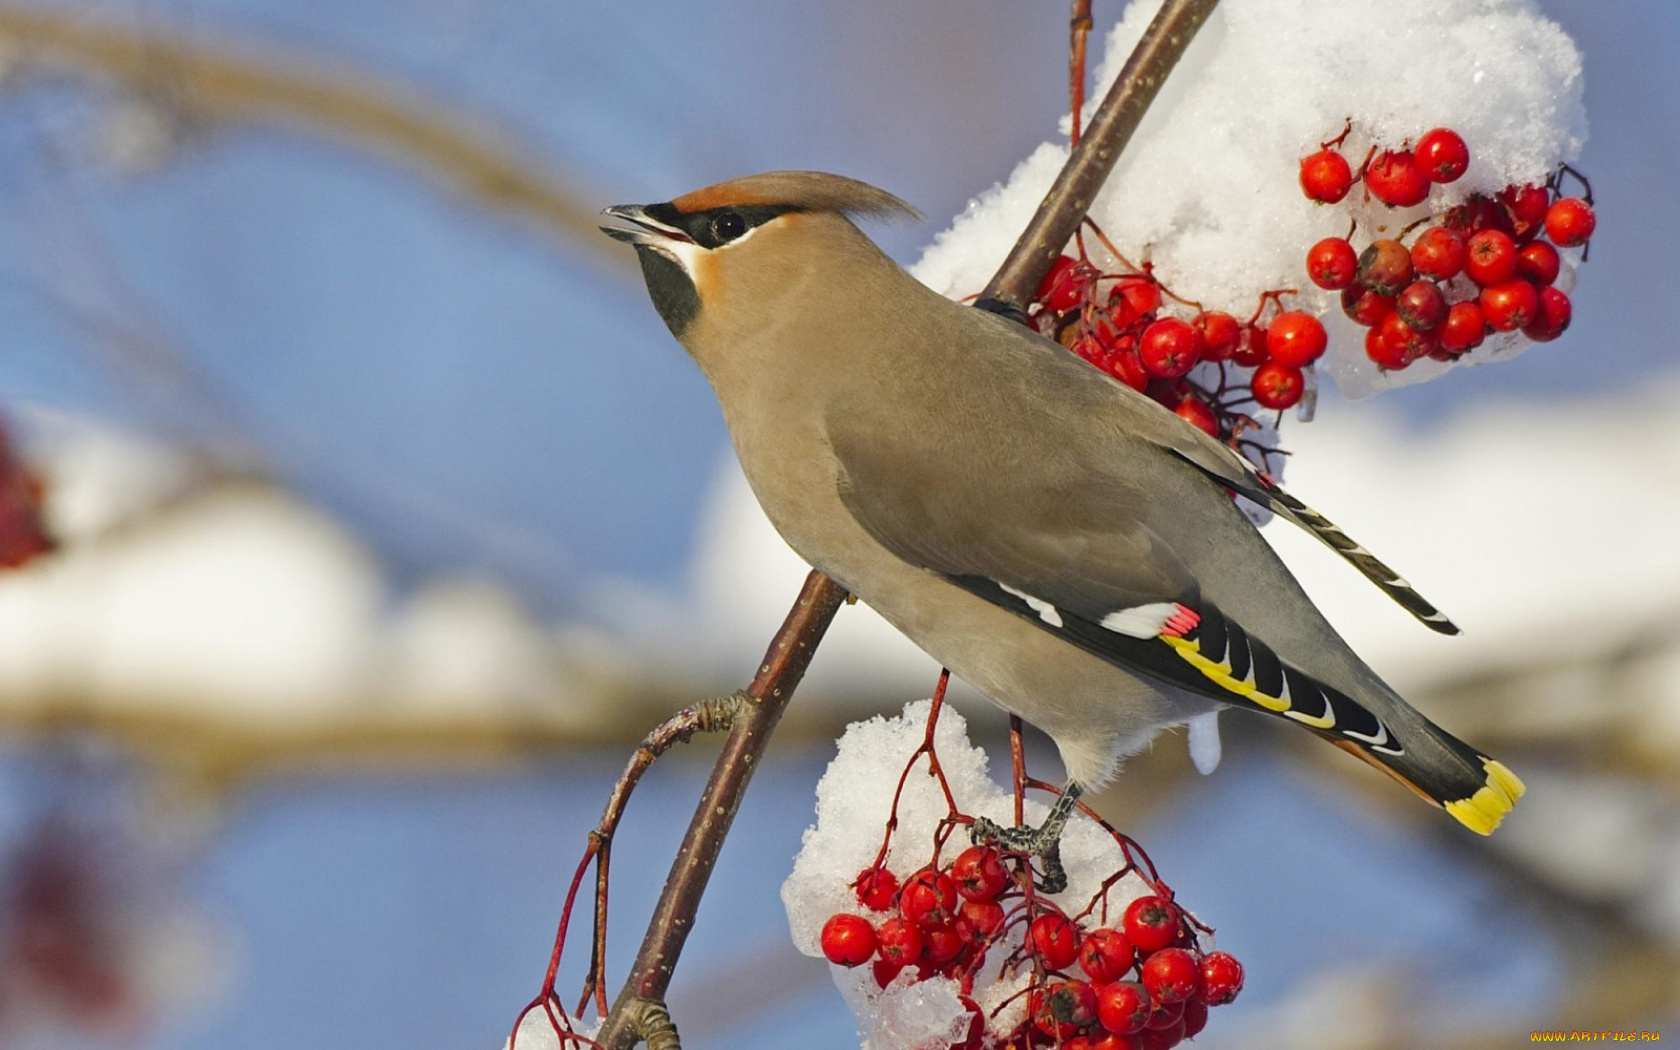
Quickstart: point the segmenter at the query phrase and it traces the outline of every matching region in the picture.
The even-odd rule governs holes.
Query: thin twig
[[[627,1050],[645,1035],[633,1014],[638,1004],[663,1002],[673,973],[721,848],[742,798],[772,733],[830,622],[847,595],[842,587],[814,570],[808,576],[798,598],[775,637],[758,672],[745,694],[746,700],[703,793],[656,906],[630,974],[597,1038],[609,1050]]]
[[[1024,724],[1019,715],[1011,714],[1009,720],[1009,732],[1012,774],[1013,817],[1015,826],[1021,826],[1024,822],[1024,794],[1026,781],[1023,738]]]
[[[729,729],[746,699],[743,693],[698,702],[670,716],[643,739],[618,780],[597,825],[589,834],[588,844],[567,892],[541,992],[521,1011],[509,1044],[516,1047],[519,1025],[526,1014],[540,1005],[545,1010],[557,1037],[578,1041],[559,1005],[555,986],[575,901],[591,862],[596,865],[597,879],[591,959],[575,1013],[581,1016],[590,999],[594,996],[601,1014],[608,1013],[604,980],[607,918],[607,894],[611,843],[633,790],[653,763],[674,745],[685,742],[697,733]],[[599,1044],[584,1039],[591,1047]]]
[[[590,835],[590,848],[584,860],[595,859],[597,870],[595,910],[591,958],[577,1010],[580,1015],[592,996],[596,999],[600,1013],[608,1013],[604,980],[610,862],[610,846],[633,791],[652,764],[675,745],[685,743],[697,733],[732,729],[736,715],[749,700],[742,691],[728,696],[700,701],[670,716],[643,739],[616,783],[597,825]],[[544,985],[543,997],[554,998],[554,984],[565,939],[566,926],[576,891],[576,884],[568,897]]]
[[[981,293],[981,302],[989,300],[1009,311],[1022,313],[1052,261],[1074,235],[1094,199],[1168,75],[1217,4],[1217,0],[1167,0],[1134,49],[1093,118],[1092,123],[994,278]]]
[[[602,839],[593,831],[589,837],[589,843],[571,881],[562,910],[552,952],[541,992],[519,1012],[507,1044],[516,1050],[520,1026],[528,1013],[539,1006],[543,1008],[557,1036],[570,1031],[570,1022],[562,1010],[557,1010],[554,987],[576,897],[590,865],[596,857]]]
[[[583,994],[578,1009],[581,1016],[593,989],[597,1010],[604,1016],[608,1011],[605,975],[607,942],[611,838],[603,837],[598,853],[594,925],[591,956]]]

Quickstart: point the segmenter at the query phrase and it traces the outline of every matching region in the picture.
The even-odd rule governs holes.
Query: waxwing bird
[[[607,208],[626,227],[602,230],[636,249],[654,307],[712,383],[747,480],[771,522],[797,553],[867,603],[942,665],[1055,740],[1070,778],[1060,818],[1081,790],[1100,786],[1160,729],[1230,705],[1295,721],[1389,773],[1478,833],[1491,833],[1524,790],[1516,775],[1430,722],[1380,679],[1345,643],[1229,495],[1233,491],[1317,536],[1430,629],[1458,630],[1393,571],[1226,446],[1042,336],[994,313],[949,301],[908,275],[853,224],[852,217],[915,217],[913,209],[888,193],[855,180],[813,172],[774,172],[724,182],[660,204]]]

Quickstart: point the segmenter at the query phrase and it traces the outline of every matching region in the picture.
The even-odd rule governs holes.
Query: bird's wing
[[[867,532],[904,561],[953,577],[982,576],[1016,588],[1034,588],[1072,612],[1100,619],[1105,612],[1148,602],[1193,600],[1199,591],[1194,576],[1165,541],[1124,509],[1127,499],[1070,501],[1058,482],[1036,471],[970,469],[831,433],[830,441],[840,467],[839,488],[841,500]],[[1084,494],[1104,483],[1094,478]],[[979,484],[963,479],[986,476]]]
[[[1295,666],[1201,595],[1197,581],[1166,540],[1129,509],[1141,493],[1092,493],[1089,486],[1120,483],[1098,476],[1083,489],[1069,488],[1052,462],[1043,471],[996,469],[981,477],[968,456],[955,452],[955,462],[938,462],[830,430],[841,500],[859,525],[896,557],[945,580],[1118,667],[1213,699],[1295,721],[1387,771],[1482,834],[1490,832],[1523,789],[1507,769],[1442,731],[1386,691],[1358,698]],[[1190,463],[1223,485],[1226,476],[1185,456]],[[1102,511],[1103,521],[1091,521],[1092,508]]]
[[[1446,635],[1458,634],[1460,629],[1407,581],[1329,520],[1282,488],[1277,482],[1225,445],[1169,415],[1134,409],[1127,423],[1142,436],[1220,484],[1306,530],[1345,559],[1388,596],[1430,629]]]
[[[995,469],[980,478],[969,463],[934,463],[842,433],[829,435],[840,468],[839,497],[861,527],[897,557],[1015,614],[1114,665],[1225,702],[1287,715],[1319,728],[1342,726],[1381,745],[1389,742],[1379,721],[1342,693],[1285,664],[1265,645],[1203,598],[1198,582],[1168,541],[1127,508],[1138,501],[1119,489],[1106,498],[1091,487],[1118,483],[1094,477],[1073,496],[1048,467],[1042,472]],[[1340,717],[1334,711],[1338,696],[1346,703]]]

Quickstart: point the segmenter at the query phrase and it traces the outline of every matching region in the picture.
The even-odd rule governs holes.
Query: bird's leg
[[[1059,858],[1059,841],[1066,824],[1083,791],[1077,783],[1069,781],[1055,802],[1043,823],[1037,827],[1004,827],[985,817],[975,818],[970,829],[971,840],[977,844],[995,844],[1009,851],[1024,853],[1041,858],[1044,866],[1043,878],[1037,885],[1045,893],[1059,893],[1067,887],[1067,877]]]

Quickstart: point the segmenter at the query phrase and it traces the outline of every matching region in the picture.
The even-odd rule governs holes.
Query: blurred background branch
[[[197,29],[189,34],[165,25],[122,25],[79,8],[51,8],[0,3],[0,41],[12,51],[13,75],[50,71],[118,83],[136,95],[164,108],[188,127],[206,132],[223,123],[266,125],[332,142],[397,163],[478,205],[529,221],[568,241],[605,271],[621,277],[632,272],[629,264],[598,235],[598,208],[584,202],[593,198],[560,173],[543,169],[479,116],[457,111],[447,102],[311,55],[283,52],[273,46],[217,39]]]

